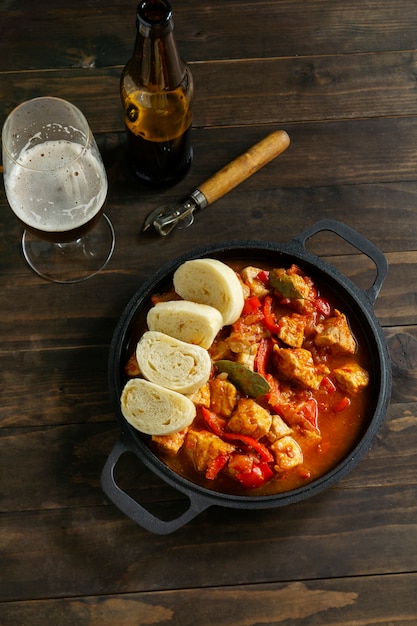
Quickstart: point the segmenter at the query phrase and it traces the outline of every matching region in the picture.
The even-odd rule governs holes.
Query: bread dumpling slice
[[[174,289],[183,299],[209,305],[217,309],[222,315],[224,325],[229,325],[233,323],[240,317],[244,303],[244,297],[241,284],[235,272],[226,264],[216,259],[204,258],[187,261],[178,267],[173,276]]]
[[[185,342],[198,345],[206,349],[210,347],[214,339],[223,325],[223,318],[220,312],[215,308],[211,306],[186,300],[178,300],[174,301],[159,302],[149,310],[147,317],[147,323],[149,330],[161,332]]]
[[[206,383],[210,375],[211,367],[211,360],[207,351],[199,346],[187,343],[163,333],[156,331],[145,331],[137,345],[136,352],[137,362],[142,375],[149,381],[182,394],[191,394],[196,391]]]
[[[121,408],[123,416],[132,426],[141,432],[150,435],[168,435],[182,430],[190,425],[196,416],[196,407],[188,397],[140,378],[129,379],[121,393]]]

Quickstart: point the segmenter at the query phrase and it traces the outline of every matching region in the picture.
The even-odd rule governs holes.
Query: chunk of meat
[[[349,327],[346,316],[338,310],[335,310],[335,315],[326,319],[323,323],[317,325],[316,329],[317,333],[314,340],[315,345],[320,348],[328,348],[333,353],[343,353],[354,354],[356,351],[356,342]]]
[[[189,398],[193,401],[196,406],[201,406],[206,408],[210,408],[210,388],[208,383],[204,385],[192,394],[187,394]]]
[[[308,439],[317,441],[321,440],[321,435],[318,426],[318,408],[317,401],[313,399],[289,404],[284,403],[280,405],[280,412],[287,425],[301,434]]]
[[[333,370],[333,374],[340,389],[345,392],[351,395],[354,395],[369,384],[369,373],[353,360]]]
[[[262,270],[259,268],[252,266],[247,266],[241,270],[240,274],[244,282],[250,289],[250,294],[261,298],[268,294],[269,292],[268,288],[265,286],[264,282],[259,279],[258,276]]]
[[[226,379],[218,378],[209,381],[210,391],[210,410],[219,415],[226,418],[230,417],[235,407],[237,399],[237,389],[231,382]]]
[[[172,434],[166,435],[156,435],[152,436],[152,440],[155,444],[160,452],[166,454],[170,456],[175,456],[183,446],[188,430],[188,428]]]
[[[280,472],[285,472],[293,469],[303,463],[303,456],[302,449],[292,436],[284,436],[273,443],[270,449],[273,453],[275,458],[276,464],[274,467],[275,471]]]
[[[317,293],[311,281],[302,275],[301,271],[295,265],[287,270],[282,268],[274,269],[270,274],[270,282],[278,294],[280,294],[294,309],[300,313],[309,312],[312,307],[312,303],[316,297]]]
[[[208,351],[212,360],[214,361],[224,359],[229,359],[233,357],[233,354],[227,341],[223,339],[216,339]]]
[[[160,302],[165,302],[175,300],[179,300],[180,296],[172,289],[171,291],[160,293],[162,294],[156,294],[152,295],[151,300],[153,305]]]
[[[286,344],[291,347],[297,348],[301,348],[303,343],[306,324],[305,317],[295,313],[290,316],[284,316],[280,318],[279,323],[280,329],[277,336]]]
[[[323,364],[317,365],[314,362],[311,354],[308,350],[301,348],[280,348],[274,344],[273,352],[274,360],[280,374],[290,381],[307,388],[314,389],[318,389],[324,376],[330,373],[329,368]]]
[[[254,371],[255,367],[255,362],[258,350],[259,344],[253,344],[241,352],[239,352],[236,359],[235,359],[237,363],[243,365],[252,371]]]
[[[278,439],[284,436],[289,435],[293,432],[291,429],[279,415],[272,415],[272,422],[271,427],[268,433],[267,432],[267,437],[270,442],[274,442]]]
[[[220,456],[229,455],[237,448],[235,446],[224,441],[214,434],[204,430],[200,431],[188,430],[184,448],[189,456],[192,460],[197,471],[202,472],[206,472],[214,461]]]
[[[127,362],[124,369],[126,375],[130,377],[136,377],[140,375],[141,374],[137,360],[135,351],[130,357]]]
[[[253,344],[258,344],[262,338],[269,337],[269,333],[265,328],[262,321],[263,319],[262,314],[250,315],[239,319],[233,326],[232,331],[226,341],[231,351],[235,353],[245,352],[248,351]]]
[[[232,432],[249,435],[256,439],[259,439],[267,434],[271,428],[272,420],[271,414],[252,399],[248,398],[241,398],[238,402],[237,407],[227,425]]]

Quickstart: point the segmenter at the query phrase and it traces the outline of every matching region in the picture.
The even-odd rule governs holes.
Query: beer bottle
[[[180,180],[187,172],[192,160],[191,134],[192,112],[193,82],[189,67],[180,58],[173,34],[173,22],[171,6],[167,0],[142,0],[137,7],[137,33],[133,56],[122,72],[120,87],[128,138],[130,157],[135,173],[142,182],[158,187],[171,185]]]

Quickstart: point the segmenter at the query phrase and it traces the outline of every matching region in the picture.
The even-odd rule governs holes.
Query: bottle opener
[[[159,235],[166,236],[176,227],[180,229],[188,227],[194,222],[194,211],[204,209],[225,195],[242,182],[247,179],[280,154],[286,150],[290,143],[290,139],[287,133],[281,129],[270,134],[224,167],[199,186],[183,203],[158,207],[147,216],[142,227],[143,233],[153,226]]]

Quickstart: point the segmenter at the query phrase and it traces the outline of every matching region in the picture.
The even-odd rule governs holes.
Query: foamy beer
[[[106,172],[97,146],[85,117],[73,104],[57,98],[47,97],[33,99],[18,106],[7,118],[2,131],[3,149],[4,181],[7,198],[12,209],[26,229],[22,240],[24,254],[32,268],[46,278],[60,282],[75,282],[86,278],[103,268],[110,257],[114,244],[114,232],[107,217],[100,227],[108,186]]]

